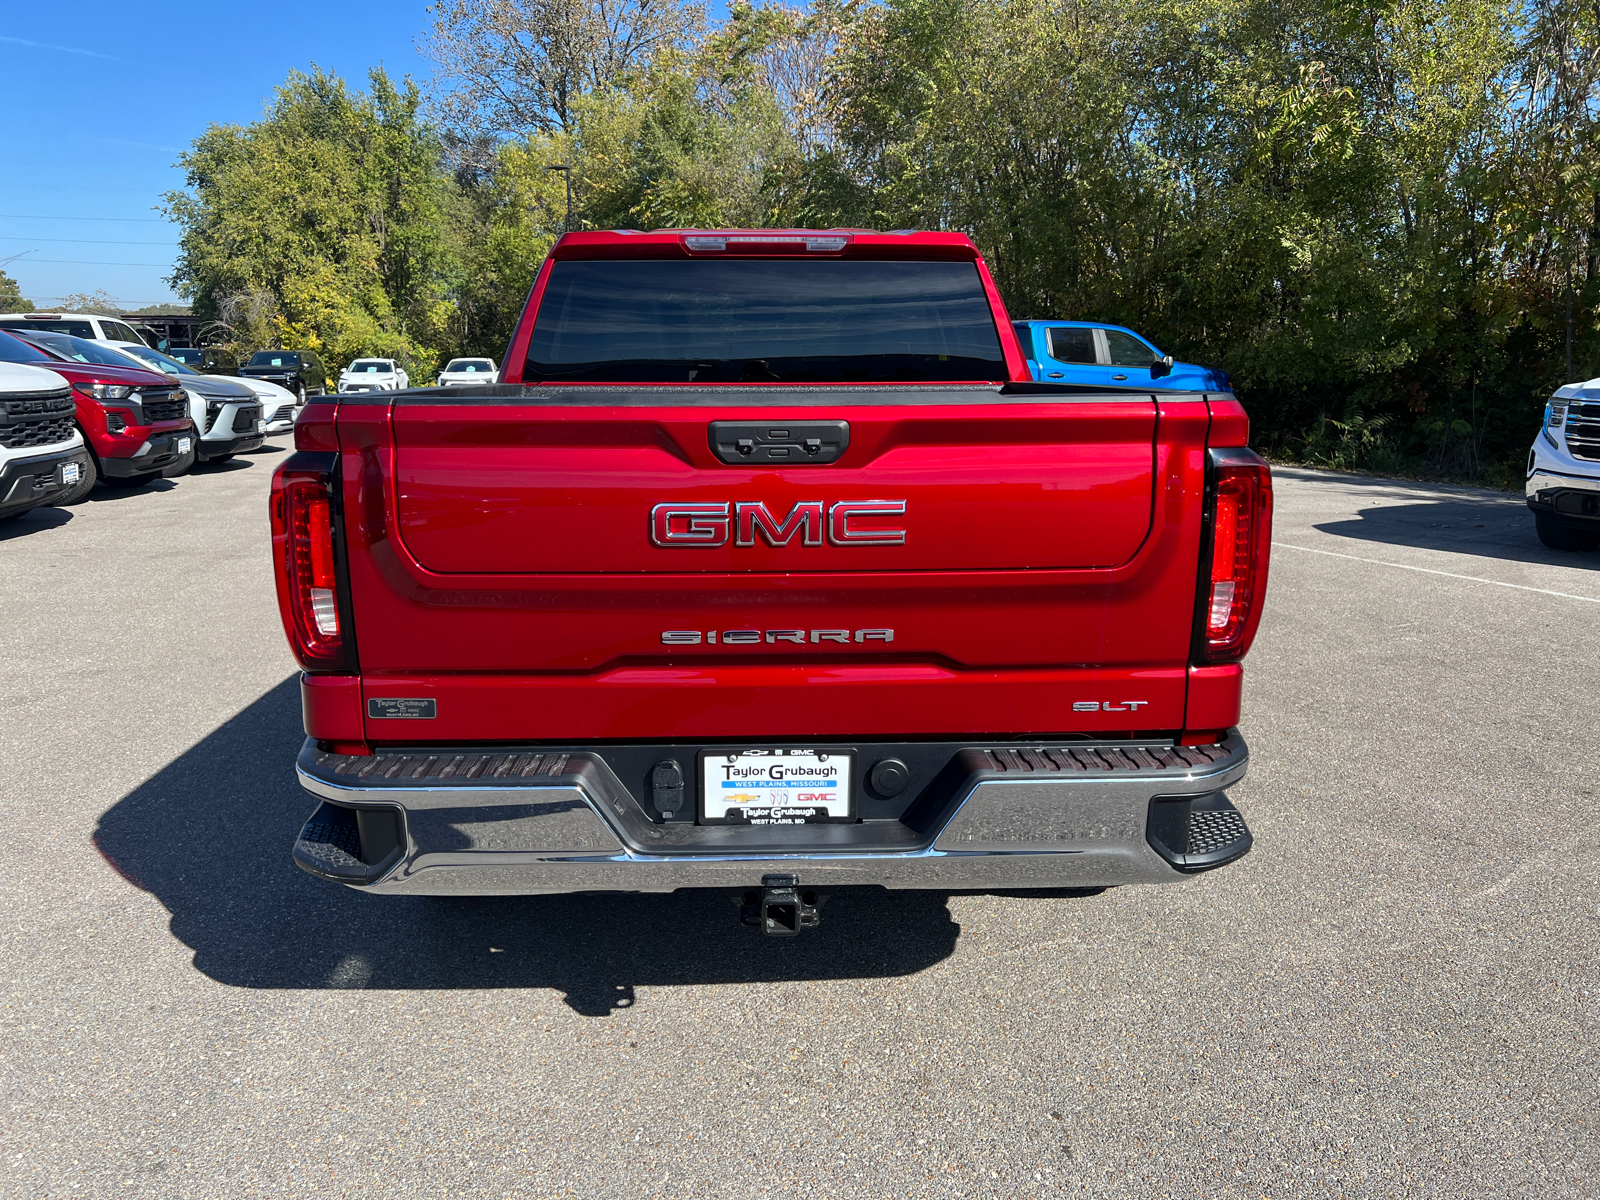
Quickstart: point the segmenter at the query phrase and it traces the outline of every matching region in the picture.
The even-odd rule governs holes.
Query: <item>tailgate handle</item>
[[[752,421],[717,421],[709,424],[708,439],[711,450],[721,462],[731,465],[754,463],[777,463],[796,466],[829,464],[837,461],[849,445],[849,425],[843,421],[756,422]]]

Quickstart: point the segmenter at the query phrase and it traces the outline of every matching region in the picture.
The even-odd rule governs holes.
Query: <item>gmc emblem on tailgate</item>
[[[802,546],[819,547],[826,541],[836,546],[904,545],[908,531],[867,523],[875,519],[906,514],[906,500],[837,501],[830,505],[820,500],[797,502],[781,520],[769,511],[764,502],[694,502],[657,504],[650,512],[650,542],[660,548],[716,548],[732,543],[743,548],[756,545],[757,536],[769,546],[783,547],[798,539]]]

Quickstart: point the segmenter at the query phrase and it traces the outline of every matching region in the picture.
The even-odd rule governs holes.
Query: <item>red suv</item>
[[[136,367],[109,346],[65,335],[49,335],[56,344],[45,346],[31,339],[0,330],[0,360],[49,368],[66,379],[73,389],[76,421],[90,451],[88,468],[77,483],[52,502],[59,507],[84,500],[98,480],[134,488],[157,478],[163,471],[193,459],[196,441],[186,393],[162,373]]]

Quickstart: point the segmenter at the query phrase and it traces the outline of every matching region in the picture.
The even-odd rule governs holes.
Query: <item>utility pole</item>
[[[564,231],[573,231],[572,170],[570,164],[558,164],[546,167],[546,171],[554,171],[564,173],[566,185],[566,214],[564,226]]]

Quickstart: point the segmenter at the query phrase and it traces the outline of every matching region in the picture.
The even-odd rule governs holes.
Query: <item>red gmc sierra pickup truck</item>
[[[830,887],[955,888],[1087,887],[1177,880],[1241,858],[1252,837],[1224,790],[1244,776],[1248,753],[1238,730],[1242,665],[1261,614],[1270,545],[1271,475],[1247,445],[1248,419],[1232,395],[1034,383],[992,278],[970,240],[948,232],[593,231],[562,236],[543,265],[494,385],[318,397],[304,410],[270,496],[276,576],[285,631],[301,664],[305,732],[298,777],[319,802],[292,850],[299,865],[323,879],[394,894],[511,894],[725,887],[744,896],[746,922],[778,935],[813,924]]]

